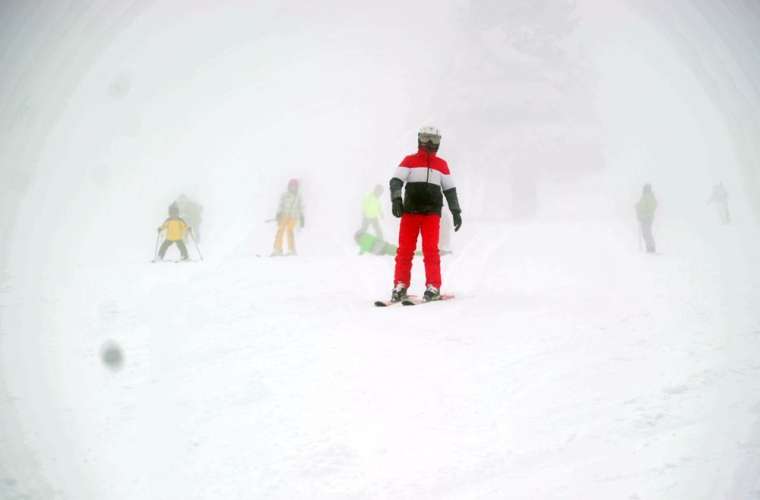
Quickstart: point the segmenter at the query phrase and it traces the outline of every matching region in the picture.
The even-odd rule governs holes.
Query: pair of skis
[[[388,301],[378,300],[373,303],[377,307],[388,307],[400,304],[404,306],[412,306],[448,300],[452,299],[456,296],[452,295],[444,295],[446,294],[440,296],[438,299],[430,301],[426,301],[415,296],[410,295],[405,299],[401,301],[393,302],[389,300]]]

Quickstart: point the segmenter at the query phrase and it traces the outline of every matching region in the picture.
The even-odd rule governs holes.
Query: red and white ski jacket
[[[406,182],[403,205],[405,212],[424,214],[441,214],[443,194],[446,198],[451,212],[461,212],[458,201],[455,184],[446,161],[435,154],[420,148],[416,154],[406,156],[398,167],[390,183],[391,199],[402,197],[401,192],[402,188]]]

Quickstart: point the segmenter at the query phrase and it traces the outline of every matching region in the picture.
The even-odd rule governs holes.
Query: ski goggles
[[[418,134],[418,139],[421,143],[425,144],[427,143],[431,143],[435,145],[439,145],[441,140],[441,136],[439,135],[427,134]]]

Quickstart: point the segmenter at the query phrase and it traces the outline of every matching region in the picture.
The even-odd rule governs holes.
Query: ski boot
[[[270,257],[274,257],[283,256],[283,252],[280,250],[273,250],[273,251],[270,255]]]
[[[423,295],[423,300],[426,302],[441,300],[441,294],[439,289],[432,285],[428,285]]]
[[[407,285],[403,283],[399,283],[392,289],[391,302],[394,303],[399,302],[408,299],[407,290]]]

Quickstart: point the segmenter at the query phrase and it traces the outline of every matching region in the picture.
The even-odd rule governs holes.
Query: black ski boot
[[[427,302],[439,300],[441,299],[441,294],[439,289],[429,284],[423,295],[423,301]]]
[[[407,285],[398,282],[392,291],[391,300],[393,303],[402,301],[408,299],[407,290]]]

